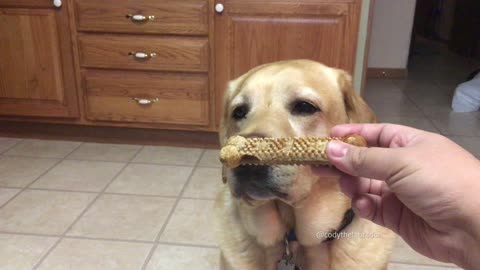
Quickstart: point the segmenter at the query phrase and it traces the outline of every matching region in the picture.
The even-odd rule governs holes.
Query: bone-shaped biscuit
[[[243,165],[329,165],[329,161],[326,154],[326,147],[329,142],[335,140],[342,141],[353,145],[365,147],[367,145],[365,139],[358,135],[354,135],[340,138],[336,137],[318,138],[314,137],[298,138],[247,138],[240,136],[235,136],[228,138],[226,145],[220,150],[220,160],[226,167],[233,168]]]

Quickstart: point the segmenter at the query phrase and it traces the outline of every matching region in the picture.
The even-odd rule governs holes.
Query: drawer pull
[[[154,15],[146,16],[138,14],[132,15],[133,14],[129,14],[125,16],[130,19],[134,22],[144,22],[151,21],[155,20],[155,16]]]
[[[62,6],[62,0],[53,0],[53,5],[58,8]]]
[[[150,99],[142,98],[131,98],[135,101],[140,105],[150,105],[159,101],[159,98]]]
[[[135,57],[135,58],[140,59],[144,59],[156,57],[157,55],[156,53],[152,53],[136,52],[129,52],[128,54]]]

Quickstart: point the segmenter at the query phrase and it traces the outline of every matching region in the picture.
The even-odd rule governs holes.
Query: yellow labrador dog
[[[317,270],[386,270],[394,237],[393,233],[368,221],[352,216],[351,202],[340,190],[337,177],[319,177],[313,174],[309,166],[242,166],[235,169],[224,169],[224,187],[217,197],[215,207],[215,220],[221,254],[221,268],[231,270],[267,270],[290,269]],[[375,117],[369,107],[352,89],[351,77],[344,71],[331,68],[316,62],[307,60],[294,60],[273,63],[257,67],[230,83],[225,95],[225,103],[220,135],[222,146],[228,137],[239,134],[248,137],[281,137],[328,136],[330,128],[338,124],[375,121]]]

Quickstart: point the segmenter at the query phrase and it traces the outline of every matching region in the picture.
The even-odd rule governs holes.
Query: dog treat
[[[353,145],[365,147],[366,143],[365,139],[358,135],[353,135],[341,138],[337,137],[318,138],[314,137],[300,138],[247,138],[240,136],[234,136],[229,138],[226,145],[220,150],[220,161],[229,168],[234,168],[243,165],[330,165],[326,153],[326,147],[328,142],[335,140],[342,141]]]

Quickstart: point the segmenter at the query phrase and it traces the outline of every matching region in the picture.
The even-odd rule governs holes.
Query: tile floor
[[[211,228],[211,211],[214,195],[220,184],[221,171],[215,150],[129,145],[104,144],[26,139],[0,138],[0,270],[27,270],[33,269],[50,270],[103,270],[218,269],[219,252]],[[383,121],[404,124],[446,135],[480,157],[480,113],[459,114],[451,113],[449,109],[450,98],[455,85],[465,77],[474,67],[474,63],[448,53],[438,47],[436,53],[416,55],[408,80],[369,80],[366,98]],[[391,259],[391,270],[433,270],[456,269],[452,266],[436,262],[415,253],[403,242],[399,240]]]

